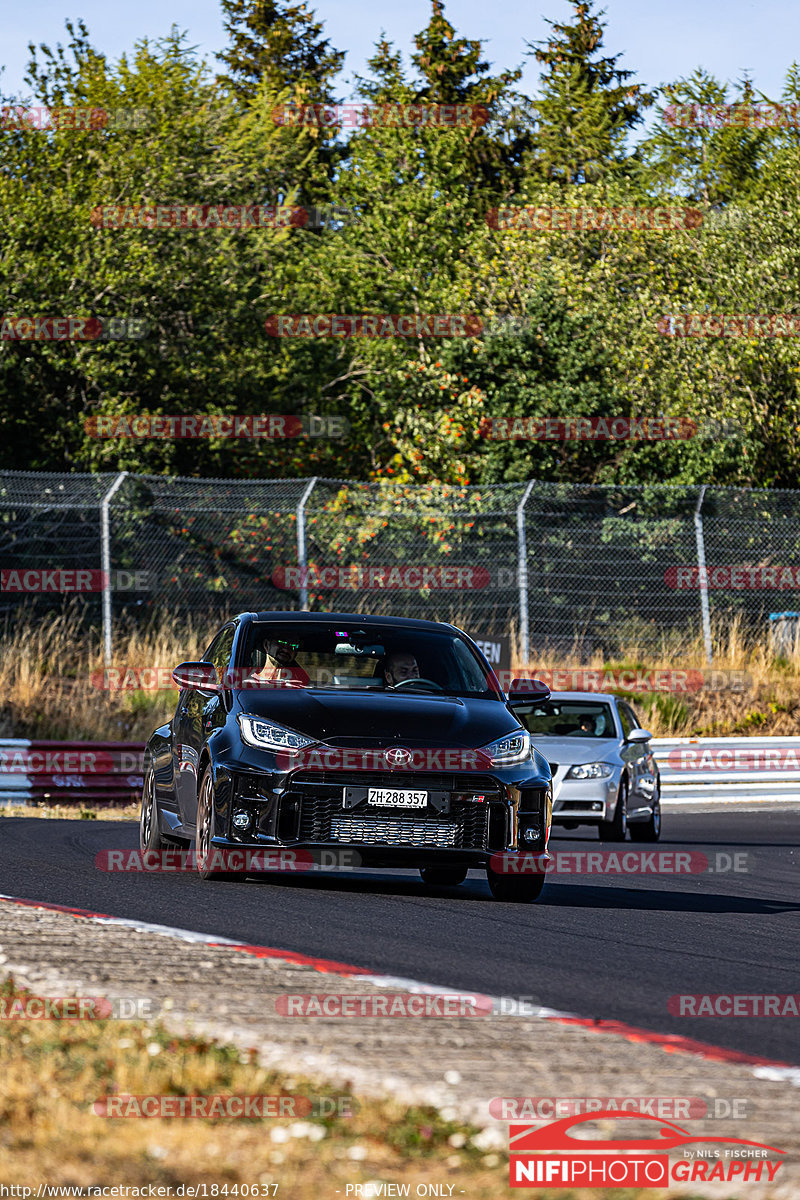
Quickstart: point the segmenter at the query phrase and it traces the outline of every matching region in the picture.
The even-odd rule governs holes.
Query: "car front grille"
[[[465,775],[422,776],[408,774],[398,778],[398,773],[344,773],[321,772],[299,774],[293,778],[289,794],[300,799],[297,839],[303,842],[333,843],[337,842],[392,847],[428,847],[460,849],[486,849],[491,801],[500,801],[501,795],[497,782],[491,778]],[[342,800],[344,788],[349,786],[368,787],[399,787],[449,793],[449,812],[390,809],[376,811],[363,804],[345,811]],[[482,794],[486,798],[480,802],[459,798],[471,794]]]
[[[398,847],[407,846],[413,847],[464,848],[464,826],[458,822],[441,820],[426,822],[415,819],[407,819],[381,816],[377,817],[355,817],[349,816],[333,817],[330,823],[330,841]]]

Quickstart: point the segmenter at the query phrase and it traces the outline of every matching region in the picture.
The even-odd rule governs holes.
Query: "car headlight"
[[[521,762],[531,756],[531,740],[528,732],[520,729],[483,747],[482,751],[489,756],[493,765],[506,765]]]
[[[605,763],[596,762],[592,763],[573,765],[567,773],[566,778],[579,779],[583,780],[587,779],[604,778],[608,777],[612,774],[613,768]]]
[[[242,715],[238,717],[242,739],[245,743],[256,748],[293,753],[297,753],[309,746],[317,743],[318,739],[312,738],[279,725],[256,717]]]

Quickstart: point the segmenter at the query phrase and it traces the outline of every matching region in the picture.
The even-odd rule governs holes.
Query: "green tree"
[[[369,64],[371,77],[357,77],[358,94],[371,104],[396,103],[438,105],[471,105],[482,111],[478,122],[468,130],[469,136],[458,141],[446,138],[447,130],[438,131],[440,141],[444,133],[448,147],[457,146],[474,181],[471,191],[477,204],[488,206],[512,192],[520,179],[523,157],[532,148],[530,130],[519,117],[525,99],[513,88],[522,75],[521,68],[491,75],[491,65],[483,56],[482,41],[458,36],[454,27],[446,17],[442,0],[433,0],[429,24],[415,36],[411,62],[416,72],[416,79],[406,78],[401,55],[382,37]],[[423,171],[426,159],[417,156]]]
[[[729,123],[714,117],[707,120],[705,114],[716,108],[721,112],[733,105],[749,109],[758,102],[752,84],[745,78],[732,98],[727,87],[702,70],[697,70],[689,77],[664,86],[663,97],[666,102],[659,110],[659,120],[652,132],[638,147],[637,172],[644,187],[684,198],[690,203],[718,207],[746,197],[758,180],[764,157],[772,145],[771,131],[754,126]]]
[[[592,12],[592,0],[569,0],[574,12],[574,21],[566,23],[548,21],[554,34],[545,42],[528,44],[537,62],[545,68],[541,75],[541,93],[535,102],[537,149],[531,166],[547,179],[576,183],[595,180],[626,165],[626,138],[643,119],[643,113],[654,101],[656,94],[630,82],[635,72],[617,67],[621,55],[609,56],[602,55],[604,25],[601,14]]]
[[[110,110],[135,108],[145,114],[146,128],[44,129],[6,127],[0,131],[4,168],[0,175],[0,216],[5,230],[0,252],[0,276],[6,317],[134,317],[150,327],[144,340],[113,343],[0,341],[0,420],[6,432],[2,445],[2,465],[60,469],[129,469],[193,474],[284,471],[301,474],[307,466],[297,444],[252,443],[242,456],[242,442],[98,440],[86,435],[84,421],[99,414],[301,412],[308,398],[298,377],[287,388],[280,353],[263,328],[266,315],[281,310],[301,231],[291,228],[207,229],[105,228],[92,223],[92,211],[106,205],[271,205],[294,196],[297,168],[307,164],[310,142],[267,119],[275,98],[262,90],[243,113],[228,104],[204,66],[176,32],[155,48],[144,41],[115,67],[86,51],[81,30],[68,50],[31,69],[30,81],[42,101]]]
[[[240,98],[252,98],[263,83],[274,93],[301,85],[310,89],[313,102],[332,103],[332,82],[343,66],[345,54],[332,47],[330,40],[323,36],[324,26],[304,4],[276,3],[271,0],[222,0],[223,23],[230,40],[229,46],[218,56],[229,70],[221,79]]]

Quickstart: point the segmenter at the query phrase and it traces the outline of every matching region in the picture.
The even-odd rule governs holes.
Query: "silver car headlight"
[[[298,753],[309,746],[316,744],[318,740],[286,728],[273,722],[251,716],[239,715],[238,719],[242,738],[245,743],[256,748],[293,753]]]
[[[531,742],[530,735],[527,731],[520,729],[481,748],[483,753],[489,756],[493,765],[507,765],[522,762],[531,756]]]
[[[613,769],[609,764],[598,762],[575,765],[571,767],[566,776],[567,779],[579,779],[583,780],[587,779],[606,778],[612,775]]]

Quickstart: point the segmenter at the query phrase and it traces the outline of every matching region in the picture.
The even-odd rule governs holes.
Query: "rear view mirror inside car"
[[[385,653],[384,647],[378,644],[364,645],[358,645],[349,642],[345,643],[338,643],[333,650],[336,655],[345,655],[361,657],[382,657]]]

